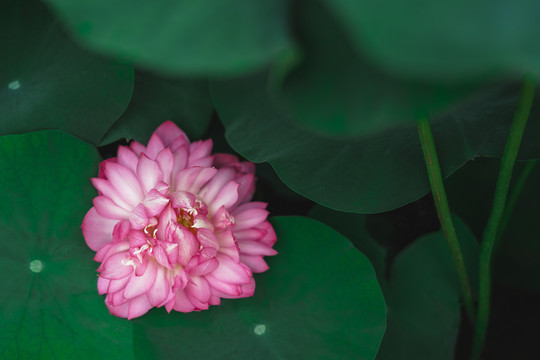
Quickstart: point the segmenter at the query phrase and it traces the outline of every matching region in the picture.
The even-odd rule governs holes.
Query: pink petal
[[[205,202],[207,204],[211,204],[214,199],[217,195],[223,188],[226,184],[235,178],[235,170],[228,168],[220,169],[204,187],[200,190],[199,195]]]
[[[195,207],[196,198],[195,195],[189,192],[179,190],[173,192],[169,194],[169,197],[174,208],[191,209]]]
[[[251,278],[249,283],[244,284],[240,285],[236,285],[233,292],[231,287],[230,292],[214,289],[213,292],[214,295],[217,295],[223,298],[233,299],[249,297],[253,296],[255,289],[255,282],[253,278]]]
[[[115,293],[120,291],[124,289],[126,285],[130,278],[131,277],[127,276],[125,278],[114,280],[110,280],[110,282],[108,288],[108,293]]]
[[[165,148],[158,154],[156,158],[156,162],[159,166],[163,175],[163,181],[170,185],[171,182],[171,177],[174,165],[175,165],[175,160],[173,154],[169,148]]]
[[[176,214],[171,206],[167,206],[160,215],[158,225],[157,234],[157,238],[162,241],[169,241],[168,236],[171,235],[167,232],[174,231],[175,226],[173,226],[173,229],[170,229],[172,225],[176,225]]]
[[[113,280],[124,278],[132,273],[134,269],[132,265],[132,261],[127,253],[122,252],[111,256],[103,263],[103,269],[100,274],[102,277]]]
[[[135,271],[135,275],[137,276],[141,276],[145,273],[147,268],[150,264],[151,260],[151,256],[145,256],[142,261],[141,263],[137,264]]]
[[[112,185],[108,180],[99,178],[92,178],[91,181],[95,188],[98,190],[99,194],[108,198],[114,202],[117,205],[127,211],[131,211],[132,207],[126,202],[122,198],[116,189]]]
[[[207,303],[210,299],[211,293],[211,289],[207,281],[204,277],[192,276],[191,279],[191,283],[188,284],[186,292],[191,293],[196,299],[202,303]]]
[[[118,221],[101,216],[93,206],[85,216],[81,226],[84,238],[87,244],[92,250],[97,251],[112,240],[112,234],[114,227]]]
[[[218,154],[214,154],[214,159],[213,166],[219,169],[225,167],[230,167],[234,168],[238,172],[244,174],[255,174],[255,165],[250,162],[239,162],[238,158],[234,155],[221,153],[216,153]]]
[[[180,146],[173,152],[174,162],[174,166],[172,170],[172,179],[173,181],[176,177],[179,171],[185,169],[187,165],[188,161],[189,155],[188,145],[183,144],[185,145]]]
[[[165,147],[163,143],[158,135],[154,133],[151,137],[147,145],[146,149],[144,153],[145,154],[151,159],[153,160],[157,157],[158,153],[164,149]]]
[[[129,204],[133,208],[144,199],[144,196],[140,184],[134,173],[126,167],[119,164],[108,162],[110,163],[105,164],[105,168],[107,172],[107,177],[124,201]]]
[[[130,215],[129,220],[130,225],[132,229],[137,230],[141,230],[147,226],[148,222],[148,218],[146,215],[145,208],[142,204],[138,204],[133,210]]]
[[[129,147],[137,156],[141,156],[141,152],[142,153],[146,151],[146,147],[136,141],[132,141]]]
[[[259,273],[267,271],[270,268],[261,256],[257,256],[241,255],[240,260],[246,265],[255,273]]]
[[[215,258],[211,258],[197,265],[190,267],[186,267],[186,271],[188,271],[190,275],[195,276],[202,276],[212,272],[219,266],[219,261]]]
[[[152,261],[151,261],[143,274],[139,276],[132,274],[124,289],[123,294],[124,298],[130,299],[138,296],[148,291],[154,284],[156,278],[157,272],[157,265]]]
[[[166,300],[171,292],[171,286],[166,278],[165,270],[162,266],[157,266],[157,272],[154,284],[153,285],[150,290],[147,291],[147,295],[151,305],[153,306],[157,306]]]
[[[215,197],[209,204],[208,209],[210,216],[211,216],[217,212],[219,208],[224,207],[228,209],[234,206],[238,199],[238,190],[241,185],[235,182],[236,181],[231,181],[224,186]]]
[[[235,229],[233,230],[234,236],[237,240],[239,242],[245,240],[249,240],[260,239],[264,237],[266,233],[266,231],[257,227],[253,227],[255,228],[249,228],[238,231]]]
[[[190,260],[199,250],[200,245],[195,235],[188,230],[182,226],[178,226],[176,230],[173,235],[174,242],[178,244],[178,261],[181,265],[186,266]]]
[[[219,241],[220,246],[219,251],[222,254],[226,255],[232,259],[233,261],[238,262],[239,260],[239,251],[238,246],[234,238],[231,230],[225,230],[217,233],[216,234]]]
[[[173,309],[177,311],[186,313],[195,310],[195,307],[188,298],[183,290],[179,290],[176,292],[175,299],[175,303]]]
[[[99,163],[99,169],[98,178],[103,179],[108,179],[105,167],[106,164],[110,162],[115,163],[116,163],[116,158],[109,158]]]
[[[242,284],[247,283],[252,275],[251,270],[246,266],[240,263],[234,261],[228,256],[219,254],[217,258],[219,262],[219,266],[212,272],[210,276],[223,282],[235,284]]]
[[[116,219],[121,220],[129,218],[130,214],[128,211],[116,205],[113,201],[108,198],[104,196],[98,196],[93,199],[93,203],[96,210],[101,216],[112,219]]]
[[[124,166],[131,170],[134,174],[136,172],[137,164],[139,160],[139,156],[132,150],[128,147],[124,146],[119,146],[117,156],[117,161],[119,164]]]
[[[147,294],[143,294],[138,297],[129,301],[128,320],[144,315],[152,306],[149,301],[146,295]]]
[[[194,194],[198,194],[201,188],[216,174],[218,170],[214,168],[209,168],[198,167],[194,168],[189,168],[179,171],[176,176],[175,183],[175,189],[190,192]]]
[[[150,216],[155,216],[161,213],[168,204],[170,200],[165,196],[155,189],[152,189],[148,194],[142,203],[145,209],[146,213]]]
[[[119,306],[127,302],[127,300],[123,298],[121,292],[109,292],[109,293],[106,298],[110,305],[115,306]]]
[[[241,293],[241,289],[240,285],[236,284],[227,283],[214,278],[210,275],[207,275],[206,278],[213,289],[213,292],[218,294],[222,297],[239,296]]]
[[[257,226],[266,220],[269,214],[267,210],[252,208],[254,209],[249,209],[241,212],[235,211],[233,212],[233,216],[235,220],[236,224],[235,230],[241,230]],[[237,210],[241,209],[239,207]]]
[[[241,254],[252,255],[270,256],[278,254],[276,253],[278,252],[271,247],[265,244],[255,241],[245,241],[243,242],[238,242],[238,246]]]
[[[153,248],[153,253],[154,257],[158,263],[162,266],[167,268],[171,271],[173,269],[170,263],[166,252],[164,248],[163,247],[158,245]]]
[[[207,156],[205,157],[199,158],[195,160],[195,159],[190,158],[190,162],[189,160],[188,165],[190,167],[203,167],[208,168],[212,166],[213,160],[213,156]]]
[[[241,185],[238,189],[238,198],[237,202],[240,204],[250,200],[252,197],[255,190],[255,176],[252,174],[247,174],[235,180]]]
[[[225,207],[226,206],[222,206],[212,217],[212,223],[214,226],[214,230],[219,230],[228,229],[234,226],[234,220],[233,218]]]
[[[137,168],[137,173],[144,192],[146,194],[155,187],[157,183],[163,180],[163,175],[161,170],[157,162],[152,160],[143,154],[140,159]]]
[[[217,238],[214,233],[210,230],[206,228],[200,228],[197,232],[197,239],[202,247],[201,254],[206,257],[211,257],[215,256],[219,247],[219,243]]]
[[[182,139],[185,143],[189,143],[189,140],[187,136],[173,121],[167,120],[156,129],[154,133],[162,140],[162,142],[166,147],[171,145],[174,140]]]
[[[106,294],[107,292],[110,281],[110,280],[100,277],[98,277],[97,287],[98,289],[98,293],[101,295]]]
[[[205,141],[197,141],[190,144],[189,153],[190,154],[189,158],[188,167],[199,166],[211,167],[213,160],[213,155],[211,158],[211,152],[213,145],[212,141],[213,140],[209,139]],[[202,165],[200,163],[203,158],[210,160],[210,163]]]
[[[121,252],[126,253],[129,249],[129,243],[125,242],[114,243],[110,242],[111,243],[108,243],[98,250],[94,258],[95,261],[102,262],[109,257],[113,255]]]
[[[176,300],[174,297],[172,300],[171,300],[166,304],[165,305],[166,311],[169,313],[173,310]]]
[[[129,232],[130,226],[129,221],[127,220],[122,220],[116,224],[113,230],[112,237],[113,235],[113,241],[121,241],[125,240]]]
[[[221,299],[220,297],[215,295],[216,294],[212,294],[210,299],[209,302],[210,305],[220,305],[221,301]]]
[[[123,318],[127,318],[128,317],[129,307],[129,302],[127,302],[121,305],[117,306],[112,306],[108,300],[109,295],[108,295],[105,302],[110,313],[115,316]]]
[[[215,154],[214,155],[214,161],[213,166],[219,169],[224,167],[231,166],[239,162],[237,157],[231,154],[221,153],[217,153]]]

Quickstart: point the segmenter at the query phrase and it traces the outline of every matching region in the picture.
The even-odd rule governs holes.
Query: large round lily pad
[[[92,259],[94,254],[87,246],[82,236],[80,225],[95,193],[88,179],[96,173],[99,156],[93,147],[67,134],[56,131],[43,131],[20,135],[0,136],[0,186],[3,190],[0,194],[0,225],[3,230],[0,239],[0,272],[2,276],[0,283],[0,359],[76,359],[82,357],[88,359],[129,359],[133,357],[132,346],[132,328],[129,322],[110,315],[97,291],[96,263]]]
[[[138,358],[168,359],[172,357],[196,359],[374,359],[385,330],[385,304],[373,269],[368,259],[352,246],[346,238],[323,224],[310,219],[298,217],[276,217],[272,221],[279,239],[275,246],[279,254],[269,259],[270,271],[255,276],[257,285],[254,297],[245,299],[223,300],[221,305],[199,313],[167,313],[162,309],[155,310],[144,317],[135,321],[135,341]]]

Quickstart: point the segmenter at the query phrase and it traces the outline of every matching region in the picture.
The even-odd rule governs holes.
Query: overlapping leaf
[[[162,72],[182,74],[215,74],[220,75],[244,72],[255,69],[267,63],[282,50],[290,46],[286,24],[287,8],[287,0],[219,0],[203,1],[179,0],[135,1],[125,0],[112,2],[104,0],[89,1],[83,0],[47,0],[67,24],[78,39],[94,49],[128,59],[140,65],[146,65]]]
[[[43,131],[20,135],[4,136],[0,138],[0,186],[3,190],[0,194],[0,225],[3,230],[0,239],[0,272],[2,276],[0,284],[0,359],[74,359],[82,357],[89,359],[129,359],[133,357],[131,324],[110,315],[96,289],[96,264],[92,261],[93,253],[85,244],[80,228],[85,213],[91,205],[91,199],[95,194],[88,178],[96,174],[99,155],[91,146],[64,133],[53,131]]]
[[[460,321],[460,293],[455,268],[445,239],[441,230],[421,237],[398,254],[391,264],[386,264],[389,258],[386,251],[365,231],[366,216],[361,214],[344,214],[317,206],[309,214],[323,221],[342,233],[347,234],[356,247],[363,249],[370,260],[374,264],[387,302],[388,314],[387,330],[377,356],[378,360],[416,359],[420,360],[443,359],[454,360],[456,343]],[[456,229],[472,283],[476,283],[478,244],[474,236],[465,224],[456,216]]]
[[[279,217],[272,220],[279,240],[275,247],[280,253],[269,259],[270,270],[265,273],[256,275],[257,288],[254,297],[246,299],[223,300],[221,305],[199,313],[172,313],[168,315],[161,308],[135,322],[136,354],[141,358],[169,359],[173,357],[195,359],[300,359],[340,359],[345,358],[374,359],[385,329],[385,307],[383,298],[372,267],[367,258],[351,246],[348,240],[338,233],[317,221],[299,217]]]
[[[21,133],[43,129],[63,129],[91,143],[98,144],[101,138],[126,108],[131,96],[133,84],[133,66],[98,56],[81,49],[70,40],[60,25],[40,2],[30,1],[9,0],[0,3],[0,51],[2,55],[2,65],[0,69],[0,135]]]
[[[467,97],[477,85],[470,83],[451,86],[424,79],[418,80],[390,75],[356,49],[344,32],[342,26],[318,0],[302,0],[294,18],[300,44],[303,50],[303,61],[286,76],[280,87],[279,97],[294,116],[293,120],[302,126],[325,134],[346,137],[357,135],[365,135],[397,126],[413,123],[415,119],[426,114],[435,114],[448,109],[453,103]]]
[[[290,115],[272,101],[267,89],[267,74],[259,74],[235,80],[214,82],[211,89],[214,103],[226,128],[226,136],[233,149],[254,162],[270,162],[282,180],[292,189],[310,199],[333,209],[365,213],[374,213],[396,208],[418,199],[429,191],[429,186],[422,153],[415,125],[397,127],[366,136],[350,139],[334,139],[307,131],[295,125]],[[479,155],[498,156],[502,154],[507,133],[519,95],[519,86],[494,88],[466,106],[444,117],[433,119],[433,130],[444,177],[448,176],[469,159]],[[540,156],[540,143],[536,140],[540,135],[540,101],[535,101],[520,155],[522,159]]]
[[[396,73],[428,79],[435,79],[451,82],[459,81],[471,77],[500,72],[513,72],[519,74],[524,71],[530,71],[540,75],[540,46],[537,35],[540,31],[540,24],[537,20],[540,9],[540,3],[534,0],[493,2],[488,0],[458,1],[430,0],[410,2],[395,0],[380,2],[375,1],[325,0],[328,8],[338,15],[345,25],[359,50],[369,53],[373,60]]]

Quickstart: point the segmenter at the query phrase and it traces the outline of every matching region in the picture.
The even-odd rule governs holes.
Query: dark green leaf
[[[53,131],[43,131],[20,135],[4,136],[0,138],[0,186],[3,190],[0,194],[0,225],[2,232],[0,239],[0,272],[2,276],[0,283],[0,358],[8,360],[15,359],[77,359],[83,357],[90,359],[133,359],[131,323],[111,316],[96,289],[96,264],[92,259],[94,254],[86,245],[80,229],[80,225],[95,193],[88,179],[95,174],[99,156],[93,147],[64,133]]]
[[[202,79],[180,78],[165,78],[152,73],[137,71],[135,75],[134,91],[132,99],[126,111],[113,126],[101,141],[101,145],[123,138],[132,138],[142,143],[146,143],[155,129],[166,120],[173,120],[192,139],[199,139],[204,133],[209,123],[213,109],[210,104],[207,81]]]
[[[511,72],[519,74],[524,71],[540,72],[540,43],[537,35],[540,31],[540,23],[537,18],[540,11],[540,3],[534,0],[518,1],[496,1],[483,0],[463,1],[427,0],[411,2],[396,0],[380,1],[326,0],[327,5],[343,21],[356,45],[358,50],[369,53],[374,60],[394,72],[426,79],[437,79],[452,82],[471,77],[499,72]]]
[[[98,144],[101,138],[126,108],[131,96],[133,84],[133,69],[131,65],[124,64],[91,54],[81,49],[70,40],[57,22],[40,2],[11,0],[0,3],[0,50],[2,54],[2,65],[0,69],[0,135],[21,133],[43,129],[62,129],[94,144]]]
[[[453,261],[443,233],[439,231],[420,238],[399,254],[394,260],[385,294],[388,306],[388,327],[377,359],[384,360],[414,359],[419,360],[443,359],[453,360],[460,320],[460,296],[459,285]],[[478,244],[474,236],[462,221],[454,217],[457,233],[472,281],[475,282],[475,275],[477,271]]]
[[[136,351],[140,359],[152,358],[225,359],[374,359],[385,330],[385,308],[384,301],[371,264],[362,254],[352,247],[346,238],[321,223],[302,217],[279,217],[272,220],[278,237],[276,248],[280,254],[267,260],[271,270],[256,276],[257,287],[254,297],[246,299],[224,300],[221,305],[199,313],[172,313],[167,315],[161,308],[135,322]]]
[[[315,204],[308,216],[330,226],[348,238],[356,248],[360,250],[372,263],[378,278],[384,291],[386,270],[387,254],[386,249],[370,236],[366,228],[366,215],[354,213],[347,213],[335,211]]]
[[[419,198],[429,191],[429,185],[416,128],[412,124],[353,139],[332,139],[297,127],[286,112],[274,104],[268,93],[267,74],[257,74],[252,76],[229,81],[213,82],[211,89],[214,104],[225,127],[227,140],[235,150],[250,160],[256,162],[269,161],[280,177],[290,188],[304,196],[323,205],[337,210],[370,213],[381,212],[402,206]],[[433,130],[444,177],[448,176],[469,159],[479,155],[498,156],[502,154],[507,133],[519,95],[519,87],[495,87],[477,99],[449,115],[433,120]],[[521,158],[539,157],[540,153],[540,144],[537,140],[540,135],[540,101],[534,104],[521,152]]]
[[[410,123],[420,116],[436,113],[447,108],[454,102],[466,96],[472,89],[473,85],[445,86],[429,81],[418,81],[391,76],[383,71],[363,55],[357,52],[341,28],[325,7],[321,6],[318,1],[308,0],[301,2],[302,6],[298,13],[296,26],[299,32],[299,38],[304,51],[304,61],[286,77],[279,94],[284,102],[295,116],[294,120],[303,126],[330,134],[343,136],[362,135],[386,129],[393,126]]]
[[[124,0],[111,2],[106,0],[47,0],[67,24],[78,39],[94,49],[119,56],[160,71],[179,74],[220,75],[244,72],[263,66],[281,51],[290,46],[286,27],[287,7],[287,0],[214,0],[206,1],[176,0],[136,1]]]
[[[386,249],[382,248],[366,231],[366,215],[336,212],[316,205],[310,215],[326,223],[347,236],[356,247],[363,250],[374,265],[387,302],[388,314],[387,330],[377,357],[380,360],[389,360],[412,359],[419,360],[446,359],[453,360],[460,319],[460,293],[456,273],[447,243],[441,231],[422,236],[397,255],[391,264],[386,263],[389,259]],[[474,236],[460,218],[454,217],[456,229],[472,282],[476,284],[477,270],[478,244]]]

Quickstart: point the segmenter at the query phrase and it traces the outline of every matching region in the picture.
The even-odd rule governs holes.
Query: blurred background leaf
[[[501,73],[510,73],[520,75],[524,72],[540,73],[540,43],[537,35],[540,31],[538,16],[540,12],[540,3],[534,0],[516,1],[462,0],[448,2],[444,0],[420,0],[413,2],[405,2],[397,0],[384,1],[324,0],[330,10],[340,18],[355,44],[358,51],[369,54],[370,58],[392,73],[429,80],[453,83],[476,77]]]
[[[148,315],[135,321],[135,335],[136,353],[139,359],[169,359],[173,357],[196,359],[339,359],[347,358],[374,359],[385,330],[385,304],[373,268],[367,258],[351,246],[348,240],[322,223],[302,217],[276,217],[271,220],[279,239],[275,247],[280,253],[268,259],[270,271],[255,276],[257,285],[254,297],[245,299],[223,300],[222,305],[199,313],[180,314],[175,312],[167,315],[163,309],[154,310]]]
[[[133,84],[133,66],[96,55],[80,48],[69,39],[58,22],[39,1],[10,0],[0,3],[0,51],[2,55],[2,65],[0,69],[0,135],[21,133],[44,129],[61,129],[69,132],[84,140],[94,144],[99,144],[100,139],[126,108],[131,96]]]
[[[390,75],[356,49],[339,22],[321,1],[315,0],[296,1],[293,16],[295,34],[303,55],[299,65],[291,69],[281,70],[282,64],[277,64],[276,95],[294,116],[292,120],[304,127],[329,135],[336,135],[348,137],[365,135],[404,124],[414,123],[415,119],[426,114],[436,114],[449,109],[455,102],[471,96],[480,84],[476,78],[473,82],[456,85],[439,84],[429,79],[420,80]],[[282,85],[279,78],[284,78]]]
[[[397,127],[371,135],[349,139],[337,139],[314,133],[296,126],[290,115],[269,98],[268,79],[266,72],[247,77],[226,81],[215,81],[210,85],[213,102],[226,129],[226,137],[232,147],[248,159],[255,162],[267,161],[272,165],[278,175],[291,189],[316,202],[336,210],[366,213],[375,213],[397,208],[420,198],[430,190],[415,124]],[[440,118],[433,119],[433,130],[444,177],[448,176],[470,159],[479,155],[501,156],[519,93],[517,85],[495,87],[457,111]],[[536,140],[540,135],[540,102],[537,101],[533,107],[520,154],[521,159],[540,157],[540,143]]]
[[[46,0],[69,27],[73,34],[84,44],[97,51],[114,55],[118,57],[161,72],[188,75],[228,75],[242,73],[256,69],[268,63],[280,52],[292,46],[289,38],[287,24],[288,0],[211,0],[207,1],[175,0],[137,1],[123,0],[112,2],[105,0]]]
[[[134,139],[146,144],[154,130],[166,120],[172,120],[193,140],[199,140],[208,127],[213,110],[210,103],[207,79],[165,77],[149,72],[137,70],[135,74],[135,79],[133,97],[127,109],[107,133],[101,141],[102,145],[124,138]]]
[[[42,131],[26,134],[0,137],[0,186],[3,190],[0,194],[0,225],[3,230],[0,239],[0,272],[2,276],[0,283],[0,358],[5,359],[133,359],[131,323],[110,315],[104,304],[103,297],[97,294],[97,264],[92,259],[94,254],[85,243],[80,228],[84,215],[91,205],[95,192],[88,179],[96,173],[99,156],[93,147],[67,134],[56,131]],[[30,263],[38,259],[42,264],[34,262],[31,271]]]

